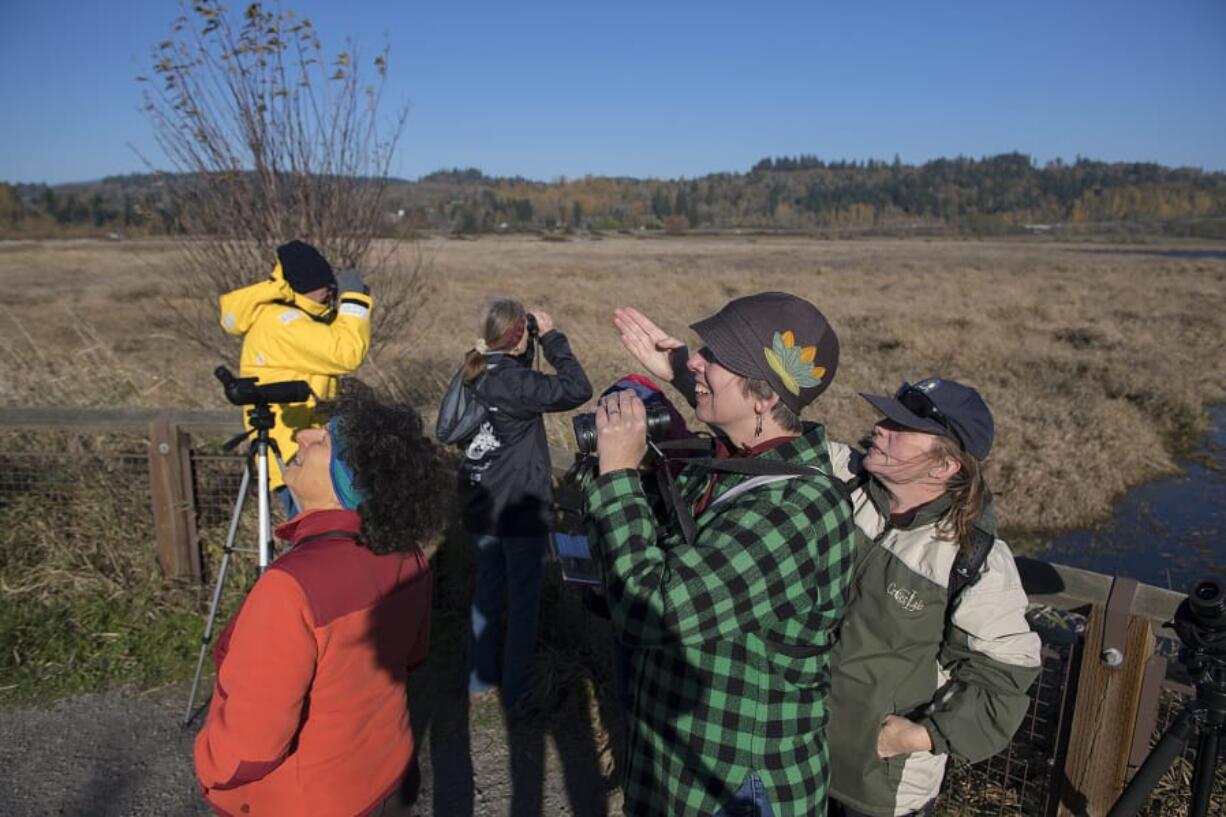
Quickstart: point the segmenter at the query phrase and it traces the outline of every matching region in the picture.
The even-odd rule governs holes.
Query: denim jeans
[[[503,706],[510,708],[517,704],[530,688],[532,663],[536,642],[539,599],[543,575],[543,560],[547,545],[547,536],[505,537],[478,535],[473,537],[476,550],[476,585],[471,607],[467,662],[468,688],[473,693],[500,687]],[[507,613],[507,638],[501,669],[497,660],[501,617],[505,606]]]
[[[764,785],[757,774],[751,773],[739,789],[734,793],[732,797],[723,807],[716,811],[713,817],[773,817],[773,811],[767,797]]]

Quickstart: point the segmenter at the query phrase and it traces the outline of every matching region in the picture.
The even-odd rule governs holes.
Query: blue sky
[[[913,163],[937,157],[1022,151],[1041,162],[1080,155],[1112,161],[1151,161],[1226,171],[1226,4],[1220,0],[977,2],[635,2],[417,2],[413,0],[303,0],[282,5],[312,18],[330,52],[341,49],[348,35],[371,58],[386,40],[391,46],[388,100],[412,106],[392,173],[410,179],[443,167],[478,167],[487,173],[549,180],[561,176],[693,177],[719,171],[744,171],[763,156],[813,154],[826,158],[894,158]],[[179,8],[174,0],[0,0],[0,180],[66,182],[143,169],[133,146],[164,168],[139,105],[137,74],[148,72],[150,49],[166,36]]]

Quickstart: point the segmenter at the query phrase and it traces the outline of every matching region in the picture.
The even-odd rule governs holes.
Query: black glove
[[[364,294],[369,294],[369,290],[360,274],[356,270],[348,269],[338,271],[335,275],[338,292],[358,292]]]

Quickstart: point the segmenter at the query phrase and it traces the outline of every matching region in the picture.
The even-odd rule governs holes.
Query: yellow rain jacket
[[[298,450],[293,436],[298,430],[313,425],[313,407],[317,398],[325,400],[335,397],[338,377],[352,372],[361,364],[369,349],[371,297],[359,292],[340,292],[336,318],[329,323],[323,321],[330,307],[295,292],[285,280],[279,263],[270,279],[223,294],[219,299],[221,327],[229,334],[244,337],[240,362],[240,377],[257,377],[258,384],[305,379],[315,396],[305,403],[273,405],[277,424],[271,432],[286,463]],[[269,458],[270,490],[284,485],[274,457]]]

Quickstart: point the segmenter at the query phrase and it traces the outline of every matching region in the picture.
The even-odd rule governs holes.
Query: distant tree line
[[[413,182],[393,180],[385,190],[387,235],[423,230],[469,233],[534,230],[661,230],[674,233],[696,230],[752,229],[792,231],[953,231],[971,234],[997,234],[1057,228],[1088,231],[1096,226],[1126,224],[1148,231],[1226,238],[1226,174],[1147,163],[1109,163],[1080,158],[1070,164],[1057,160],[1038,167],[1026,154],[1012,153],[978,159],[962,157],[909,165],[898,160],[826,160],[810,155],[764,158],[747,173],[719,173],[695,179],[664,180],[598,177],[540,182],[517,177],[490,177],[475,168],[441,170]],[[0,232],[20,232],[23,223],[45,229],[79,226],[144,233],[174,232],[177,212],[155,186],[157,176],[127,176],[70,188],[0,185]]]
[[[27,236],[90,235],[120,232],[130,236],[163,235],[178,232],[178,213],[174,203],[152,176],[136,174],[122,177],[109,177],[99,182],[51,187],[44,184],[12,184],[0,182],[0,236],[13,237]]]

